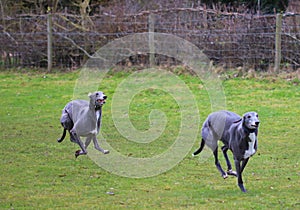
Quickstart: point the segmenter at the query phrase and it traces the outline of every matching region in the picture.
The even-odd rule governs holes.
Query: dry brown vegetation
[[[155,2],[149,1],[137,3],[125,0],[123,4],[104,2],[100,4],[91,4],[89,0],[79,1],[71,7],[60,10],[57,4],[52,11],[53,29],[53,67],[58,68],[78,68],[95,52],[100,48],[111,41],[124,36],[149,31],[150,14],[154,23],[154,32],[174,34],[191,42],[201,49],[216,65],[228,68],[235,68],[240,67],[262,71],[267,71],[273,68],[275,53],[275,29],[276,15],[260,15],[249,13],[243,8],[234,8],[218,5],[214,5],[211,9],[199,4],[176,1],[172,2],[166,1]],[[35,11],[30,11],[26,14],[18,14],[16,7],[13,16],[13,11],[1,17],[0,26],[0,38],[1,52],[0,67],[47,67],[47,9],[42,5],[37,5]],[[297,70],[300,66],[300,36],[298,4],[291,4],[283,18],[281,41],[282,49],[282,69]],[[148,55],[136,55],[121,63],[127,65],[148,65]],[[157,65],[179,65],[179,61],[157,54],[155,60]],[[39,9],[40,14],[36,14]]]

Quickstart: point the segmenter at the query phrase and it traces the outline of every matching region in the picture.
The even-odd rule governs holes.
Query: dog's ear
[[[246,114],[244,114],[241,120],[242,120],[242,124],[244,124],[246,120]]]
[[[95,93],[89,93],[88,95],[90,99],[96,98],[95,97]]]
[[[238,123],[244,120],[244,117],[240,118],[239,120],[232,122],[234,123]]]

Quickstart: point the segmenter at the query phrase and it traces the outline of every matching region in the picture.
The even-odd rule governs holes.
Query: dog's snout
[[[105,95],[104,94],[103,99],[107,99],[107,96]]]
[[[254,123],[256,124],[255,125],[257,126],[261,123],[258,121]]]

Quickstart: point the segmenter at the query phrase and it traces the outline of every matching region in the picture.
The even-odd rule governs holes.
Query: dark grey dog
[[[79,155],[83,155],[87,154],[87,150],[86,150],[92,139],[94,144],[95,148],[105,154],[109,154],[109,151],[102,149],[99,145],[96,137],[99,132],[101,124],[102,111],[102,107],[107,97],[104,93],[99,91],[89,94],[90,101],[82,100],[74,100],[70,102],[66,105],[62,111],[62,115],[60,121],[64,129],[63,132],[62,137],[57,140],[59,143],[63,141],[66,135],[66,131],[68,130],[72,142],[76,143],[80,146],[81,150],[76,150],[75,155],[76,159]],[[84,145],[80,138],[80,137],[87,137]]]
[[[220,172],[223,178],[227,178],[228,175],[232,175],[237,176],[238,180],[238,185],[243,192],[247,192],[243,184],[242,173],[250,157],[256,153],[257,149],[257,144],[258,127],[260,122],[258,118],[258,114],[255,112],[249,112],[245,113],[242,117],[232,112],[226,111],[219,111],[210,114],[207,118],[203,125],[202,130],[202,140],[199,149],[193,153],[193,157],[194,156],[200,153],[205,145],[206,145],[212,149],[215,159],[215,164],[217,168]],[[218,157],[218,140],[220,140],[225,144],[222,148],[223,153],[228,167],[227,173],[223,170],[219,162]],[[229,148],[233,153],[236,170],[236,172],[232,171],[232,167],[227,154]]]

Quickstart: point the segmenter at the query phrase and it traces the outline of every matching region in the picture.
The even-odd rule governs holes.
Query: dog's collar
[[[99,110],[103,107],[101,105],[95,105],[95,111]]]

